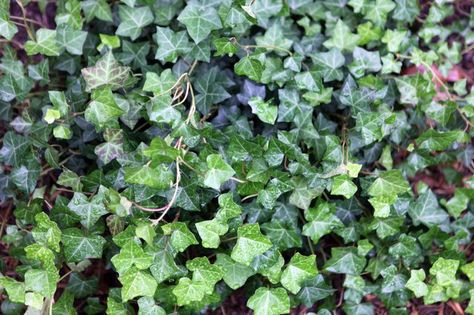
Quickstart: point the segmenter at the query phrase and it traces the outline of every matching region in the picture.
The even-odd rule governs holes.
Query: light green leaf
[[[249,266],[253,259],[257,256],[267,251],[273,245],[260,231],[259,224],[247,224],[238,228],[237,235],[238,239],[236,244],[233,249],[231,255],[232,259],[247,266]]]
[[[264,68],[260,61],[256,59],[247,56],[242,58],[235,64],[234,65],[234,70],[237,75],[241,75],[246,76],[252,80],[259,82],[261,79]]]
[[[286,268],[282,273],[280,282],[283,286],[293,294],[297,294],[301,288],[303,282],[308,279],[317,274],[316,261],[315,255],[305,256],[298,253],[295,253]]]
[[[370,195],[375,197],[380,196],[388,196],[401,194],[409,190],[410,187],[400,171],[401,170],[389,170],[391,171],[386,171],[380,174],[376,180],[372,184],[367,191]]]
[[[58,253],[60,250],[59,243],[61,239],[61,231],[56,223],[49,218],[46,213],[42,212],[35,216],[36,225],[32,231],[32,235],[35,241],[45,246],[50,248]]]
[[[50,271],[35,269],[29,269],[25,274],[25,290],[30,291],[36,292],[48,298],[52,298],[57,286],[57,282],[59,281],[59,276],[57,271]]]
[[[198,257],[193,259],[186,262],[186,266],[189,270],[193,272],[192,281],[196,283],[201,283],[205,286],[204,290],[206,294],[210,294],[214,291],[214,287],[217,282],[221,280],[224,274],[222,268],[215,264],[210,263],[207,257]]]
[[[184,277],[184,278],[179,279],[179,283],[176,285],[172,291],[175,296],[176,296],[177,300],[177,304],[180,306],[191,304],[193,302],[200,302],[204,298],[205,294],[206,285],[204,283],[192,281],[188,278]]]
[[[339,175],[335,177],[334,176],[333,180],[331,192],[332,195],[341,195],[343,196],[347,199],[351,198],[357,191],[357,186],[352,182],[351,178],[347,175]]]
[[[36,31],[36,41],[30,40],[26,41],[24,48],[28,55],[43,54],[47,56],[59,56],[61,50],[56,38],[57,34],[55,30],[46,29],[42,28]]]
[[[172,222],[174,223],[169,223],[162,226],[163,231],[165,235],[171,235],[171,241],[170,239],[171,244],[174,248],[180,252],[182,252],[191,245],[199,244],[193,233],[188,228],[185,223],[181,222]]]
[[[274,124],[278,114],[278,107],[273,105],[269,102],[266,102],[262,99],[258,97],[254,97],[249,100],[248,104],[252,109],[252,113],[256,114],[260,120],[266,123],[270,124]]]
[[[202,246],[206,248],[218,248],[220,243],[220,236],[224,235],[228,230],[228,225],[221,223],[218,220],[214,219],[212,220],[208,220],[199,222],[195,224],[198,233],[201,238],[202,242]]]
[[[147,252],[144,251],[141,246],[134,241],[130,240],[121,248],[120,253],[112,257],[111,261],[115,267],[118,273],[121,274],[128,270],[133,266],[136,268],[141,270],[149,268],[153,262],[153,256]]]
[[[121,291],[122,299],[123,301],[127,301],[139,296],[144,296],[153,297],[157,288],[157,282],[147,271],[139,270],[135,267],[131,267],[120,276],[119,279],[123,286]]]
[[[231,166],[228,165],[219,154],[209,154],[206,159],[208,170],[204,176],[204,184],[208,187],[215,188],[213,189],[219,190],[221,185],[231,178],[235,173]]]
[[[422,281],[424,281],[426,276],[424,270],[422,269],[418,269],[420,270],[411,270],[411,275],[405,286],[407,288],[413,292],[417,298],[424,296],[428,293],[428,289],[427,285]]]
[[[249,299],[246,305],[253,310],[255,315],[274,315],[285,314],[290,312],[290,300],[286,292],[283,288],[277,288],[273,289],[265,288],[258,288],[255,292]]]

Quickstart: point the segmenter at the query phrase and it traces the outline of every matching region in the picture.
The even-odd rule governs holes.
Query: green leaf
[[[60,56],[60,46],[59,46],[56,38],[57,36],[57,31],[48,29],[42,28],[36,31],[36,41],[28,40],[25,44],[24,48],[28,55],[43,54],[47,56]]]
[[[102,256],[103,247],[106,241],[102,236],[98,235],[84,235],[82,231],[76,228],[71,228],[63,231],[62,238],[62,242],[64,246],[64,253],[66,258],[68,262],[79,262],[84,260],[88,258],[101,258]]]
[[[169,188],[174,179],[174,175],[172,171],[164,164],[160,164],[154,168],[150,166],[146,165],[141,167],[128,167],[124,169],[125,173],[125,182],[132,184],[136,184],[143,185],[153,188],[158,189],[164,189]]]
[[[341,195],[345,197],[347,199],[351,198],[356,192],[357,191],[357,187],[352,181],[349,176],[345,175],[339,175],[335,177],[334,176],[333,180],[331,192],[332,195]]]
[[[154,19],[153,14],[151,10],[148,6],[131,8],[127,6],[120,6],[119,11],[120,23],[116,31],[117,35],[129,37],[133,40],[137,39],[140,35],[144,27],[152,23]]]
[[[429,227],[442,224],[448,220],[448,216],[444,210],[440,208],[436,197],[431,190],[427,190],[426,192],[419,196],[414,205],[408,209],[408,212],[413,221],[414,225],[418,225],[421,223]]]
[[[85,112],[85,116],[86,120],[90,122],[96,126],[96,129],[103,129],[110,126],[112,123],[112,126],[118,126],[116,119],[121,116],[124,112],[117,104],[112,93],[111,89],[106,87],[100,89],[94,90],[91,96],[92,100],[89,104]]]
[[[249,266],[253,259],[257,256],[267,251],[273,244],[260,232],[260,228],[258,224],[247,224],[238,228],[237,233],[237,242],[232,251],[231,256],[235,261],[245,265]]]
[[[300,235],[299,236],[300,230],[295,230],[293,226],[287,222],[283,221],[284,222],[270,222],[262,224],[262,229],[267,237],[270,239],[271,243],[278,247],[279,249],[283,251],[290,248],[301,247],[302,243],[302,239]]]
[[[359,35],[351,33],[349,26],[340,19],[339,19],[336,24],[331,34],[331,38],[327,40],[322,44],[328,49],[335,48],[341,51],[345,50],[350,51],[354,49],[359,39]]]
[[[433,129],[429,129],[416,139],[416,143],[418,144],[421,149],[426,149],[432,151],[439,151],[447,149],[463,135],[463,132],[459,131],[454,131],[440,132]]]
[[[92,67],[85,68],[81,70],[82,75],[87,84],[86,91],[90,92],[91,90],[106,86],[113,90],[119,89],[125,85],[125,83],[129,77],[130,69],[129,67],[121,66],[119,64],[115,59],[111,51],[109,51]]]
[[[248,278],[255,274],[253,269],[235,261],[225,254],[217,254],[217,258],[215,264],[221,267],[223,271],[223,279],[226,284],[231,288],[235,290],[243,286],[246,282]]]
[[[366,262],[365,258],[358,255],[356,248],[346,247],[339,248],[331,248],[331,258],[324,264],[324,269],[330,272],[354,275],[358,275],[361,274],[365,266]]]
[[[222,268],[215,264],[210,263],[207,257],[198,257],[191,260],[187,261],[186,266],[189,270],[193,272],[192,281],[196,283],[203,283],[204,287],[205,294],[210,294],[214,291],[214,287],[217,282],[221,280],[224,274]]]
[[[184,277],[184,278],[179,279],[179,282],[172,291],[175,296],[176,296],[177,300],[177,304],[180,306],[191,304],[193,302],[200,302],[204,298],[206,285],[201,282],[196,282]]]
[[[62,233],[55,221],[52,221],[43,211],[35,216],[35,220],[37,225],[32,229],[32,235],[35,241],[59,253],[60,249],[59,244],[61,240]]]
[[[252,113],[256,114],[260,120],[266,123],[270,124],[274,124],[277,117],[278,111],[278,107],[271,104],[271,103],[263,101],[264,100],[258,97],[254,97],[249,100],[248,104],[252,109]]]
[[[208,37],[212,30],[216,30],[222,27],[221,21],[217,12],[213,7],[198,6],[194,4],[188,4],[180,14],[177,20],[184,24],[189,34],[196,44],[200,43],[202,41]]]
[[[114,265],[118,273],[121,274],[133,267],[141,270],[146,269],[150,267],[153,261],[153,256],[143,250],[142,247],[132,240],[130,240],[121,248],[120,253],[112,257],[111,261]]]
[[[158,48],[155,55],[155,59],[157,59],[163,62],[176,62],[178,56],[182,56],[189,52],[191,48],[190,48],[187,35],[185,31],[173,32],[170,28],[158,27],[156,29],[156,40],[158,44]]]
[[[143,88],[144,91],[149,91],[155,94],[164,94],[170,91],[175,84],[176,80],[170,69],[166,69],[159,75],[153,72],[146,72],[146,79]]]
[[[157,288],[157,283],[155,279],[146,271],[140,270],[135,267],[131,267],[120,276],[119,279],[122,284],[121,296],[123,301],[127,301],[139,296],[144,296],[153,297]]]
[[[83,47],[87,37],[88,33],[84,31],[76,30],[70,27],[66,27],[57,29],[57,42],[61,48],[66,50],[68,52],[73,55],[83,55]]]
[[[154,298],[150,297],[142,297],[136,302],[138,302],[139,312],[138,310],[138,315],[166,315],[166,314],[165,310],[161,307],[155,304]]]
[[[6,291],[8,295],[9,300],[13,302],[20,303],[25,303],[25,284],[22,282],[20,282],[8,277],[1,276],[0,279],[0,286],[2,286]]]
[[[235,173],[231,166],[228,165],[219,154],[209,154],[206,159],[208,169],[204,176],[204,184],[208,187],[215,188],[213,189],[219,190],[221,185],[231,178]]]
[[[261,79],[264,68],[260,61],[247,56],[242,58],[235,64],[234,65],[234,70],[237,75],[239,75],[246,76],[252,80],[259,82]]]
[[[406,180],[404,179],[400,170],[389,170],[391,171],[386,171],[380,174],[376,180],[372,184],[368,189],[368,193],[372,196],[376,197],[379,196],[388,196],[401,194],[409,190],[409,186]]]
[[[335,290],[330,286],[326,283],[322,275],[317,275],[317,276],[310,278],[303,282],[302,287],[297,296],[298,300],[302,302],[305,305],[309,307],[313,305],[317,301],[322,300],[327,297],[333,294]]]
[[[456,273],[459,266],[459,261],[452,259],[447,259],[440,257],[434,262],[429,271],[430,275],[435,276],[437,284],[444,286],[448,286],[452,284],[452,282],[456,280]]]
[[[470,281],[473,281],[474,277],[474,262],[471,262],[464,265],[460,268],[463,273],[467,275]]]
[[[81,6],[84,12],[85,17],[88,22],[95,18],[107,22],[112,22],[112,14],[111,9],[109,5],[106,0],[86,0],[81,2]]]
[[[56,285],[59,280],[59,276],[57,271],[49,271],[37,269],[29,269],[25,274],[25,289],[28,291],[32,291],[38,293],[47,298],[52,298],[54,293],[56,290]]]
[[[305,256],[298,253],[294,254],[286,268],[282,273],[280,282],[287,290],[294,294],[297,294],[301,288],[303,282],[309,279],[317,274],[316,259],[315,255]]]
[[[268,289],[270,288],[258,288],[248,301],[247,306],[253,310],[255,315],[276,315],[289,313],[290,309],[290,301],[286,291],[282,288]]]
[[[336,80],[339,81],[343,79],[343,72],[340,68],[344,65],[345,61],[344,55],[340,52],[342,51],[333,47],[329,52],[316,53],[311,56],[314,62],[317,67],[316,73],[320,74],[324,81],[324,82],[328,82]]]
[[[170,239],[171,244],[177,251],[182,252],[191,245],[199,244],[193,233],[188,228],[185,223],[181,222],[172,222],[174,223],[169,223],[162,226],[163,231],[165,235],[171,235],[171,241]]]
[[[321,237],[332,232],[333,231],[344,226],[343,224],[335,214],[336,211],[335,206],[325,202],[319,202],[316,208],[311,208],[305,211],[305,218],[307,222],[303,227],[302,234],[311,238],[315,244],[317,243]]]
[[[218,220],[214,219],[212,220],[208,220],[199,222],[195,224],[198,233],[201,238],[202,242],[202,246],[206,248],[218,248],[220,243],[220,236],[224,235],[228,230],[227,224],[221,224]]]
[[[68,208],[77,215],[79,216],[82,225],[87,229],[91,229],[96,222],[104,215],[108,213],[101,200],[98,196],[94,197],[89,201],[86,195],[80,192],[76,192],[71,200],[68,205]]]
[[[417,298],[427,295],[428,291],[428,287],[427,286],[424,282],[426,276],[424,270],[422,269],[418,269],[420,270],[411,270],[411,275],[405,286],[407,288],[413,292]]]

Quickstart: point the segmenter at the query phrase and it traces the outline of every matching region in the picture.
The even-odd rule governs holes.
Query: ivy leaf
[[[282,251],[290,248],[301,247],[302,241],[301,237],[299,234],[300,230],[295,230],[293,226],[287,222],[283,221],[284,222],[270,222],[262,224],[262,229],[271,242],[275,245]]]
[[[216,30],[222,27],[221,21],[217,12],[213,7],[201,7],[194,4],[188,4],[180,14],[177,20],[184,24],[189,34],[196,44],[200,43],[202,41],[208,37],[212,30]]]
[[[25,44],[25,50],[28,55],[43,54],[47,56],[60,56],[60,46],[59,46],[56,38],[57,36],[57,31],[48,29],[42,28],[36,31],[36,41],[28,40]]]
[[[124,86],[126,81],[129,77],[130,67],[120,66],[119,64],[115,59],[111,51],[108,51],[95,65],[95,66],[82,69],[81,72],[83,77],[86,82],[86,91],[90,92],[91,90],[106,86],[110,87],[111,90],[115,90]]]
[[[68,262],[79,262],[84,260],[88,258],[101,258],[104,244],[107,242],[102,236],[98,235],[84,235],[82,231],[76,228],[71,228],[63,231],[62,238],[62,242],[64,245],[64,253],[66,258]]]
[[[255,59],[248,56],[242,58],[235,64],[234,65],[234,70],[237,75],[239,75],[246,76],[252,80],[257,82],[261,81],[261,79],[264,68],[260,61],[256,59]]]
[[[100,198],[94,197],[89,201],[86,195],[79,192],[75,192],[71,200],[68,205],[68,208],[78,216],[79,216],[82,225],[88,229],[91,229],[96,222],[104,215],[108,213],[103,204]]]
[[[144,91],[149,91],[159,95],[159,94],[163,94],[170,90],[176,84],[176,80],[170,69],[166,69],[159,75],[153,72],[146,72],[146,79],[143,88]]]
[[[418,269],[420,270],[411,270],[411,275],[405,286],[407,288],[413,292],[417,298],[427,295],[428,291],[428,287],[427,286],[423,281],[424,281],[426,276],[424,270],[422,269]]]
[[[119,158],[124,155],[123,144],[123,131],[119,129],[106,129],[103,135],[106,142],[99,145],[94,149],[94,152],[104,164],[108,164],[113,160]]]
[[[327,49],[336,48],[342,51],[346,50],[350,51],[354,49],[359,39],[359,35],[351,33],[349,26],[340,19],[339,19],[336,24],[332,31],[331,38],[325,41],[323,44]]]
[[[120,23],[116,31],[117,35],[129,37],[133,40],[137,39],[140,35],[143,28],[148,25],[152,23],[154,19],[153,14],[151,10],[148,6],[131,8],[127,6],[120,6],[119,9]]]
[[[330,82],[335,80],[339,81],[343,79],[343,72],[340,68],[345,65],[345,60],[344,56],[339,49],[333,48],[328,52],[316,53],[310,56],[314,61],[316,66],[318,66],[316,72],[318,75],[319,73],[325,82]]]
[[[18,29],[16,25],[9,19],[10,11],[10,6],[8,1],[4,1],[3,3],[2,1],[2,8],[0,8],[0,35],[4,37],[5,39],[10,40],[12,39],[14,35],[18,32]]]
[[[463,132],[456,131],[452,131],[442,132],[436,131],[433,129],[429,129],[416,139],[416,141],[420,148],[425,149],[432,151],[439,151],[444,150],[448,148],[455,142],[459,139]]]
[[[228,230],[227,224],[221,224],[218,220],[214,219],[212,220],[208,220],[199,222],[195,224],[199,235],[201,238],[203,247],[208,248],[218,248],[220,243],[220,236],[224,235]]]
[[[22,160],[24,156],[28,149],[30,143],[26,137],[16,134],[10,130],[4,135],[3,140],[3,146],[1,150],[0,149],[0,154],[4,162],[8,165],[16,166],[20,166]]]
[[[112,22],[112,14],[111,9],[106,0],[86,0],[81,2],[81,6],[84,12],[85,17],[88,22],[95,18],[99,19],[106,22]]]
[[[164,189],[168,188],[174,179],[174,175],[172,171],[164,164],[160,164],[154,168],[151,166],[147,165],[140,167],[128,167],[124,169],[125,175],[125,182],[132,184],[136,184],[143,185],[153,188],[158,189]]]
[[[155,55],[155,59],[157,59],[163,62],[176,62],[178,56],[184,55],[190,51],[190,49],[187,35],[185,31],[173,32],[170,28],[158,27],[156,29],[156,40],[158,44],[158,48]]]
[[[253,97],[249,100],[248,104],[252,109],[252,113],[256,114],[260,120],[266,123],[270,124],[274,124],[278,114],[278,107],[271,104],[271,103],[263,101],[261,98],[257,97]]]
[[[369,188],[368,192],[370,195],[375,197],[380,196],[384,196],[397,195],[406,192],[409,188],[407,181],[403,177],[400,170],[389,170],[391,171],[386,171],[380,174],[379,176],[372,184]]]
[[[290,309],[290,301],[286,291],[282,288],[268,289],[270,288],[258,288],[248,301],[246,305],[254,311],[255,315],[277,315],[282,314],[289,313]]]
[[[326,283],[323,276],[318,274],[314,277],[308,279],[303,282],[301,290],[298,292],[297,297],[299,301],[300,301],[308,307],[312,306],[316,302],[325,298],[333,294],[335,290],[330,286]]]
[[[325,269],[330,272],[346,274],[355,275],[361,274],[365,266],[366,262],[365,258],[358,255],[356,248],[346,247],[339,248],[331,248],[331,257],[324,266],[324,270]]]
[[[440,256],[433,264],[430,269],[429,272],[431,275],[436,277],[436,281],[438,285],[444,286],[448,286],[452,284],[456,279],[456,273],[459,266],[459,261],[452,259],[446,259]]]
[[[331,232],[336,229],[341,228],[344,226],[343,224],[336,215],[336,210],[334,206],[328,203],[320,202],[315,208],[311,208],[305,211],[305,218],[308,222],[303,227],[302,234],[311,238],[315,244],[317,243],[321,237]]]
[[[193,276],[192,281],[202,283],[205,287],[205,294],[210,294],[214,291],[214,287],[217,282],[221,280],[224,274],[220,266],[210,263],[207,257],[198,257],[191,260],[187,261],[186,266],[190,271],[193,271]]]
[[[28,291],[32,291],[38,293],[47,298],[52,298],[54,293],[56,290],[56,285],[59,280],[59,276],[57,271],[49,271],[37,269],[29,269],[25,274],[25,289]]]
[[[217,258],[215,264],[221,267],[223,271],[223,279],[226,284],[231,288],[235,290],[243,286],[249,277],[255,274],[254,270],[251,268],[235,261],[225,254],[217,254]]]
[[[120,276],[119,279],[123,286],[121,291],[122,299],[123,301],[127,301],[139,296],[144,296],[153,297],[157,288],[157,283],[155,279],[146,271],[140,270],[135,267],[131,267]]]
[[[243,264],[249,266],[253,259],[257,256],[264,253],[271,248],[272,244],[265,236],[261,234],[259,224],[247,224],[238,228],[237,235],[237,242],[232,251],[231,256],[235,261]]]
[[[166,315],[166,314],[165,310],[161,307],[155,304],[154,298],[150,297],[142,297],[136,302],[138,302],[139,312],[138,310],[138,315]]]
[[[110,88],[102,88],[93,91],[92,96],[92,100],[89,104],[85,112],[85,116],[86,120],[94,124],[99,130],[111,125],[114,126],[118,126],[116,119],[121,116],[124,112],[117,104],[113,96],[113,94]]]
[[[45,246],[49,247],[58,253],[60,250],[59,244],[60,242],[62,233],[57,224],[48,217],[46,213],[42,212],[35,215],[35,220],[37,225],[32,229],[32,235],[36,242]]]
[[[188,278],[184,277],[180,279],[178,283],[172,291],[175,296],[176,296],[177,300],[177,304],[180,306],[187,305],[193,302],[200,302],[204,298],[205,294],[206,285],[204,283],[192,281]]]
[[[408,212],[413,221],[414,225],[418,225],[421,223],[429,227],[445,223],[448,219],[448,215],[444,210],[440,208],[436,197],[431,190],[427,190],[426,192],[419,196],[413,207],[408,208]]]
[[[242,212],[242,207],[234,201],[231,193],[224,193],[219,196],[218,199],[219,208],[216,214],[215,219],[221,222],[226,223],[231,219],[238,217]]]
[[[235,173],[231,166],[226,163],[219,154],[209,154],[206,159],[208,170],[204,176],[204,184],[208,187],[215,188],[213,189],[219,190],[221,185],[231,178]]]
[[[317,274],[316,261],[315,255],[305,256],[298,253],[295,253],[286,268],[282,273],[280,282],[283,286],[293,294],[297,294],[300,290],[303,282],[308,279]]]
[[[185,223],[181,222],[172,222],[174,223],[169,223],[162,226],[162,229],[165,235],[171,235],[171,241],[170,239],[171,244],[174,248],[180,252],[182,252],[191,245],[199,244],[193,233],[188,228]]]
[[[8,294],[9,299],[13,302],[20,303],[25,303],[25,284],[22,282],[17,281],[11,278],[2,276],[1,278],[0,276],[0,286],[1,286],[5,289]]]
[[[351,198],[356,192],[357,191],[357,187],[352,181],[348,175],[339,175],[335,177],[334,176],[333,180],[331,192],[332,195],[341,195],[345,197],[347,199]]]
[[[70,27],[64,27],[57,30],[57,42],[60,46],[60,47],[64,49],[71,54],[76,55],[82,55],[83,51],[83,47],[87,37],[88,33],[84,31],[76,30]]]
[[[128,270],[133,266],[137,269],[141,270],[149,268],[153,262],[153,256],[146,252],[135,241],[131,240],[121,248],[120,253],[114,256],[111,260],[115,267],[118,273],[121,274]]]

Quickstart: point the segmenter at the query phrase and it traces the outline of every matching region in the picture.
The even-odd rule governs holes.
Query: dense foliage
[[[106,314],[185,314],[215,310],[245,312],[245,305],[257,315],[285,314],[295,309],[326,315],[336,310],[350,314],[373,314],[377,307],[394,314],[407,314],[409,306],[449,302],[453,310],[474,313],[474,265],[472,248],[474,221],[473,137],[474,91],[460,64],[474,47],[474,15],[457,7],[459,1],[437,0],[421,4],[414,0],[98,0],[16,1],[0,0],[0,117],[4,124],[0,154],[0,201],[2,205],[2,254],[6,257],[1,267],[2,313]],[[43,12],[55,8],[54,23],[26,17],[31,6]],[[229,299],[239,300],[242,305],[227,305]]]

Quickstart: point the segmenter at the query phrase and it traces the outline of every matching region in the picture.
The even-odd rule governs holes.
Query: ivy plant
[[[111,0],[0,1],[0,147],[1,251],[6,260],[0,265],[1,313],[8,314],[195,314],[215,311],[272,315],[307,311],[322,315],[339,314],[407,314],[420,305],[439,304],[435,312],[450,304],[455,312],[474,313],[474,238],[474,172],[473,155],[474,91],[467,67],[474,54],[474,5],[459,6],[460,1],[375,0]]]

